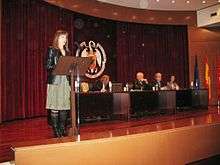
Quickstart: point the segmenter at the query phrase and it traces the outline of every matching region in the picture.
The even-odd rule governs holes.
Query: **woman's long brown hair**
[[[58,44],[58,39],[60,35],[66,35],[67,40],[65,45],[64,46],[65,50],[69,52],[68,43],[68,32],[63,30],[57,30],[54,36],[54,37],[52,45],[54,48],[59,49]]]

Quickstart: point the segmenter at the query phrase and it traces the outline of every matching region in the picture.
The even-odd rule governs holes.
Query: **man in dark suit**
[[[148,83],[147,79],[144,78],[144,74],[142,72],[138,72],[136,75],[136,79],[133,84],[133,89],[136,90],[147,90],[151,87],[148,85]]]
[[[152,85],[152,86],[155,90],[159,90],[163,89],[164,85],[162,81],[162,74],[158,72],[159,73],[156,73],[154,77],[155,81]]]
[[[108,75],[104,75],[99,79],[101,80],[99,80],[95,83],[93,87],[93,91],[98,91],[105,92],[109,91],[109,84],[110,80],[108,79],[110,79]]]

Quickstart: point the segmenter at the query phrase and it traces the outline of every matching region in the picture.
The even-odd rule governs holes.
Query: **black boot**
[[[59,116],[58,111],[52,110],[51,113],[51,122],[53,129],[55,137],[61,137],[61,135],[58,124],[59,121],[58,114]]]
[[[60,113],[59,116],[59,128],[61,135],[62,136],[66,136],[67,135],[66,128],[67,115],[67,111],[65,110],[60,110],[59,113]]]

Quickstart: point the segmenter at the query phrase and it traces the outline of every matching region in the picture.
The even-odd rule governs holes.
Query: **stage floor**
[[[119,120],[98,122],[82,124],[80,128],[80,140],[88,140],[102,138],[109,138],[118,136],[122,136],[134,134],[158,131],[169,129],[173,129],[182,127],[195,126],[220,123],[220,110],[215,107],[209,107],[209,110],[190,110],[179,112],[173,115],[160,115],[148,116],[140,118],[134,118],[127,121]],[[14,160],[14,156],[11,147],[26,146],[43,144],[47,144],[67,142],[74,141],[74,137],[67,137],[58,139],[53,137],[52,128],[47,124],[47,120],[44,116],[40,118],[38,118],[23,120],[19,120],[10,122],[6,122],[0,125],[0,162]]]

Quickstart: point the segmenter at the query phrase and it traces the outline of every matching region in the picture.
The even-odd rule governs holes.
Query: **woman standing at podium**
[[[47,92],[46,105],[46,109],[50,110],[51,122],[53,129],[55,137],[59,137],[66,136],[66,129],[67,113],[70,109],[70,92],[69,77],[68,77],[64,75],[52,75],[52,73],[60,57],[68,55],[69,51],[68,46],[68,34],[67,32],[62,30],[58,30],[55,34],[53,41],[52,46],[48,48],[47,55],[46,65],[47,71]]]

